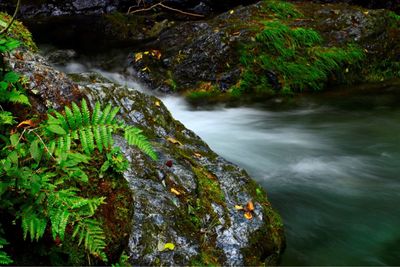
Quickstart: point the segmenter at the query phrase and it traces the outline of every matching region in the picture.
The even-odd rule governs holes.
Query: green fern
[[[39,240],[44,234],[46,227],[47,223],[47,219],[43,216],[39,216],[36,212],[32,210],[30,205],[30,207],[23,211],[22,216],[22,227],[23,231],[24,239],[26,239],[29,233],[30,238],[32,241],[35,240]]]
[[[9,243],[6,240],[1,237],[0,238],[0,265],[7,265],[13,263],[13,260],[3,251],[2,250],[5,244],[6,245]]]
[[[106,246],[105,239],[105,235],[100,223],[98,221],[91,219],[86,219],[80,221],[76,224],[73,232],[72,237],[78,239],[78,243],[80,246],[83,242],[85,248],[93,255],[100,258],[105,262],[107,262],[107,258],[104,252]]]
[[[92,115],[85,100],[82,100],[80,109],[74,102],[72,105],[72,110],[66,106],[64,110],[64,115],[54,111],[55,116],[49,114],[46,127],[47,133],[50,138],[49,147],[54,148],[56,154],[60,155],[68,153],[71,150],[72,142],[79,141],[82,150],[89,155],[93,153],[96,148],[101,152],[104,150],[110,150],[113,144],[113,134],[117,132],[123,132],[125,138],[130,145],[134,145],[148,155],[153,159],[157,159],[157,156],[148,140],[146,139],[141,130],[132,126],[127,126],[116,120],[116,116],[120,108],[113,108],[109,104],[102,111],[100,104],[96,102]]]

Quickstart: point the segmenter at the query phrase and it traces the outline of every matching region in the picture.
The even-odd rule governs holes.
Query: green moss
[[[303,17],[302,13],[301,13],[297,10],[293,4],[283,1],[269,0],[264,2],[267,4],[262,8],[263,12],[269,13],[273,13],[276,17],[284,19],[287,18],[298,18]]]
[[[24,46],[30,50],[35,52],[39,50],[38,49],[32,38],[32,36],[28,29],[20,22],[16,20],[15,20],[7,33],[9,36],[20,41],[22,44]],[[11,20],[11,16],[5,13],[1,12],[0,13],[0,22],[3,24],[7,25]]]

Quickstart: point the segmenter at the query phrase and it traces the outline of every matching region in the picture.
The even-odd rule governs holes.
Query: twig
[[[45,149],[50,156],[54,161],[57,161],[55,157],[54,159],[54,157],[47,146],[43,140],[40,135],[35,132],[35,129],[30,129],[29,132],[33,132],[39,139],[44,146]],[[24,130],[25,132],[25,129]]]
[[[15,11],[14,12],[14,13],[10,22],[5,29],[3,29],[0,33],[0,35],[7,33],[7,32],[13,23],[15,19],[19,9],[21,0],[18,0]]]
[[[166,9],[180,13],[186,15],[200,17],[204,17],[204,15],[193,13],[187,12],[177,9],[173,8],[163,4],[164,3],[158,3],[146,8],[140,9],[132,11],[130,10],[135,7],[133,7],[133,6],[128,9],[127,14],[132,14],[140,12],[148,11],[158,6],[162,7]]]

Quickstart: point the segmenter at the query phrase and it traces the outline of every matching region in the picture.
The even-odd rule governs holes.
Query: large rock
[[[143,55],[136,53],[131,56],[132,65],[138,76],[152,88],[165,92],[201,90],[206,91],[218,89],[223,92],[239,81],[242,67],[240,63],[241,49],[247,44],[254,42],[254,36],[262,30],[261,22],[267,14],[260,13],[265,3],[261,2],[256,4],[237,8],[205,21],[190,21],[178,24],[162,32],[155,42],[150,42],[143,50],[158,49],[157,55],[162,55],[161,59],[149,53]],[[396,64],[400,56],[400,30],[398,26],[400,22],[389,10],[371,10],[346,4],[319,4],[311,2],[300,2],[295,5],[305,16],[291,22],[293,27],[315,28],[323,37],[325,46],[345,47],[349,44],[356,44],[364,50],[368,64],[363,69],[344,79],[349,83],[365,79],[374,80],[373,75],[382,76],[389,78],[400,75],[400,69]],[[270,81],[276,77],[269,77]]]
[[[129,183],[134,199],[133,214],[133,224],[129,248],[132,264],[137,265],[246,265],[277,264],[284,247],[284,241],[282,225],[278,215],[273,211],[264,191],[250,178],[244,170],[228,162],[214,153],[198,136],[174,119],[159,99],[122,86],[118,86],[96,74],[83,74],[73,75],[74,83],[62,73],[55,70],[40,56],[20,51],[11,57],[10,62],[15,69],[28,77],[29,93],[35,103],[32,110],[41,114],[45,108],[58,108],[84,95],[92,101],[99,101],[121,107],[120,117],[127,123],[140,127],[150,139],[159,157],[159,161],[153,161],[134,147],[128,147],[122,138],[117,137],[117,142],[132,165],[123,175]],[[254,210],[250,211],[252,219],[245,218],[244,210],[237,210],[236,205],[246,206],[249,202],[254,203]],[[174,250],[164,250],[165,243],[174,243]]]

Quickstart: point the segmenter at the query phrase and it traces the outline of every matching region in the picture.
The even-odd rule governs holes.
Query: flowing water
[[[400,265],[400,144],[400,97],[390,95],[370,95],[362,93],[361,86],[361,94],[314,97],[310,96],[299,97],[291,107],[277,108],[276,102],[273,109],[270,104],[234,108],[218,107],[211,109],[200,109],[191,107],[180,97],[163,97],[164,102],[175,118],[181,121],[206,141],[210,147],[222,156],[246,169],[266,190],[273,205],[283,217],[287,240],[287,247],[282,261],[282,265]],[[120,74],[102,71],[102,74],[122,84],[138,88],[138,84]],[[71,63],[63,70],[79,72],[86,70],[87,66]],[[394,86],[385,91],[400,91],[400,86]]]

